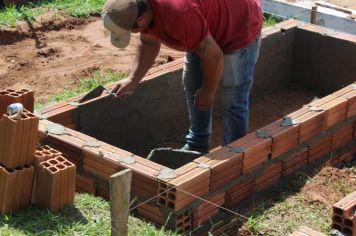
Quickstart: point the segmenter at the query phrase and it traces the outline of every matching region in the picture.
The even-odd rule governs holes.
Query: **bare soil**
[[[51,95],[59,93],[65,89],[73,89],[77,87],[79,80],[90,76],[97,70],[105,70],[109,69],[118,72],[127,74],[133,61],[138,40],[136,34],[133,38],[129,46],[124,49],[117,49],[111,45],[108,32],[104,30],[100,18],[94,17],[85,20],[68,17],[58,20],[43,21],[33,25],[27,21],[19,25],[15,30],[5,31],[0,31],[0,89],[5,89],[9,88],[16,89],[31,89],[35,91],[36,102],[45,102]],[[172,55],[182,55],[182,53],[174,51],[163,46],[156,61],[156,65],[164,63],[171,59]]]

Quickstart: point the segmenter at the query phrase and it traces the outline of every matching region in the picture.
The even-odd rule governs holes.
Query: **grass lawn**
[[[309,176],[301,172],[297,173],[295,179],[280,187],[280,189],[276,189],[277,194],[273,197],[265,201],[257,207],[249,214],[249,218],[242,228],[254,235],[287,235],[298,229],[302,225],[312,228],[327,235],[330,235],[332,212],[332,205],[349,194],[356,190],[356,163],[354,162],[347,167],[341,168],[325,167],[320,170],[316,170],[314,176]]]
[[[52,235],[110,235],[110,216],[109,203],[101,198],[86,194],[76,194],[75,199],[75,205],[66,207],[62,212],[55,214],[47,210],[31,207],[24,211],[7,217],[0,218],[0,236],[27,235],[38,235],[36,236]],[[129,217],[129,235],[145,235],[149,236],[158,235],[166,235],[173,236],[178,234],[176,234],[157,229],[151,224],[133,217]]]

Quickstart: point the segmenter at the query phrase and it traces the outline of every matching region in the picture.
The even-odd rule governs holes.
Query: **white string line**
[[[276,16],[280,18],[289,19],[293,19],[297,18],[301,16],[303,16],[307,14],[311,14],[311,10],[306,10],[306,11],[298,15],[294,15],[290,17],[281,15],[276,13],[268,12],[270,11],[264,11],[262,12],[270,15]]]
[[[168,189],[163,192],[160,193],[149,199],[145,201],[130,209],[129,212],[130,212],[143,205],[160,196],[163,194],[168,192],[175,188],[176,187],[172,187]]]
[[[207,200],[193,194],[181,189],[176,188],[177,190],[187,194],[200,200],[210,204],[226,211],[237,216],[245,219],[248,220],[249,218],[243,215],[226,208],[225,208]],[[266,228],[279,233],[283,233],[275,229],[269,227],[264,224],[259,224],[262,226]]]

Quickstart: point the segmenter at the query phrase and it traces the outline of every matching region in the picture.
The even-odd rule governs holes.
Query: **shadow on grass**
[[[55,235],[60,234],[63,230],[74,227],[74,225],[84,225],[88,223],[88,221],[77,208],[73,206],[69,206],[65,207],[62,211],[58,213],[54,213],[46,209],[41,209],[34,206],[30,206],[29,208],[19,213],[14,214],[9,216],[0,217],[0,228],[7,226],[6,228],[19,230],[25,234],[38,235]]]

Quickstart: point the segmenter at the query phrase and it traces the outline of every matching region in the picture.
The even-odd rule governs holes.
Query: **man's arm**
[[[199,46],[195,51],[201,61],[201,68],[203,75],[203,83],[202,88],[197,91],[195,95],[195,104],[200,111],[205,111],[209,109],[213,104],[215,98],[215,94],[219,85],[222,76],[223,68],[223,53],[222,51],[214,39],[210,35],[202,41]]]
[[[135,57],[132,68],[129,75],[126,79],[120,81],[117,85],[112,92],[116,93],[116,97],[124,97],[132,93],[137,86],[137,85],[142,79],[151,67],[155,60],[159,52],[161,43],[155,38],[149,35],[141,33],[140,37],[140,41],[138,44]]]

